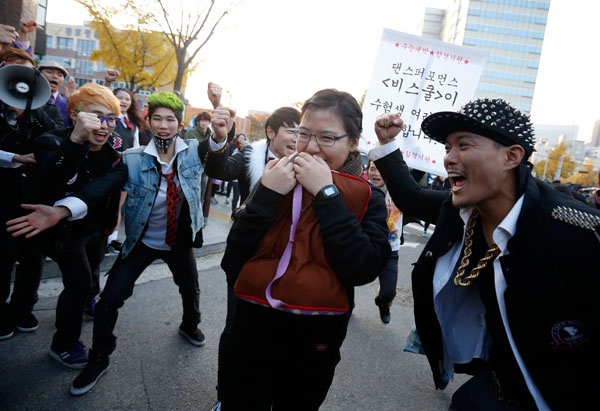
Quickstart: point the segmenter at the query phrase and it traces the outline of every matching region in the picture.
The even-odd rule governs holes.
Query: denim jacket
[[[126,239],[122,249],[122,258],[126,258],[137,242],[141,239],[148,220],[157,194],[159,181],[159,173],[154,157],[144,152],[146,146],[140,146],[126,151],[123,156],[123,160],[128,167],[129,177],[124,189],[127,193],[127,198],[124,209],[125,217]],[[203,225],[203,218],[200,194],[200,179],[203,169],[202,162],[198,152],[199,141],[194,140],[182,140],[188,145],[188,149],[177,154],[176,162],[177,176],[190,211],[192,239]]]

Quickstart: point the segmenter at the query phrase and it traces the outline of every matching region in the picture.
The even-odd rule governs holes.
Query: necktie
[[[175,243],[176,238],[177,220],[177,205],[180,200],[178,190],[174,180],[174,173],[163,174],[161,170],[161,174],[167,182],[167,192],[166,196],[167,208],[167,227],[165,240],[166,244],[172,247]]]
[[[56,104],[56,100],[52,94],[47,103],[47,104],[54,105]]]
[[[124,117],[124,118],[126,125],[126,127],[132,130],[134,129],[133,126],[133,124],[129,121],[127,116]]]

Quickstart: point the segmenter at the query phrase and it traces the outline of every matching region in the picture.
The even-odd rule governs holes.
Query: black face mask
[[[166,154],[170,145],[174,142],[176,138],[181,136],[181,134],[179,131],[172,137],[167,139],[163,139],[156,136],[152,133],[156,146],[161,150],[162,150],[163,154]]]

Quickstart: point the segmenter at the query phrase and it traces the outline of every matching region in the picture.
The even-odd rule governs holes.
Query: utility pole
[[[549,159],[550,158],[547,158],[544,168],[543,174],[542,181],[545,181],[545,178],[547,170]]]

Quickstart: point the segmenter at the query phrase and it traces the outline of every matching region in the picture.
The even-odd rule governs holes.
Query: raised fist
[[[20,31],[23,33],[29,33],[33,31],[37,28],[37,24],[35,20],[26,20],[24,19],[20,21]]]
[[[215,83],[210,82],[208,83],[207,94],[209,99],[214,108],[220,107],[221,103],[222,87]]]
[[[99,119],[97,114],[84,112],[78,112],[76,121],[74,129],[71,135],[71,141],[76,142],[74,143],[82,144],[89,140],[93,132],[101,128],[101,123]]]
[[[18,34],[15,28],[11,26],[0,24],[0,44],[6,45],[8,44],[12,44],[18,38]]]
[[[118,77],[122,74],[117,70],[107,70],[105,76],[105,80],[107,83],[111,83],[118,79]]]
[[[380,145],[386,144],[394,140],[396,136],[400,133],[404,125],[403,121],[401,118],[400,114],[387,113],[382,115],[378,116],[375,121],[375,132],[378,138]]]
[[[233,109],[225,107],[216,107],[212,114],[212,122],[213,130],[215,133],[214,140],[219,143],[224,141],[227,137],[227,133],[231,130],[235,117],[236,111]]]

